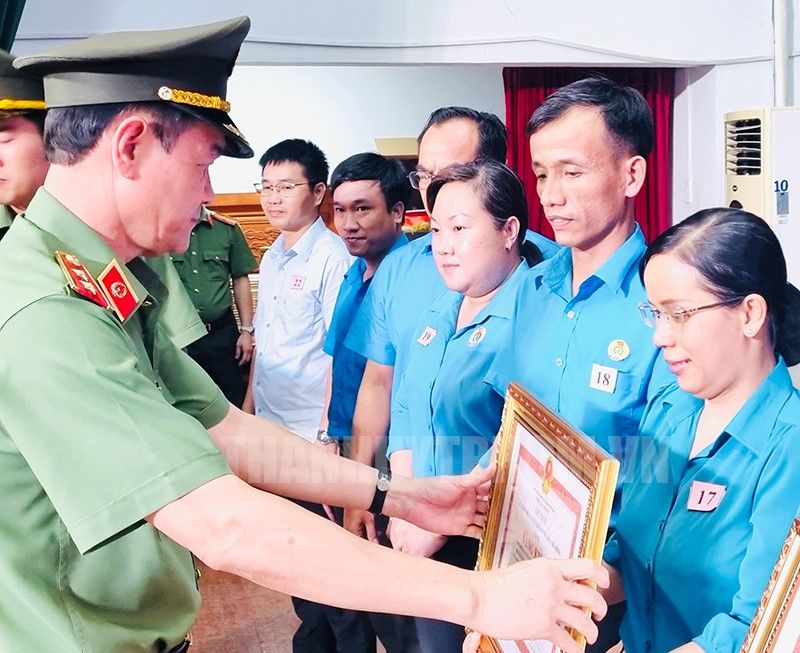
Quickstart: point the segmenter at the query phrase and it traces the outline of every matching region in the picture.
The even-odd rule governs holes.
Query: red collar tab
[[[123,271],[122,267],[117,260],[113,259],[98,277],[98,282],[104,293],[111,308],[116,314],[120,321],[125,321],[135,310],[139,303],[139,299]]]
[[[106,297],[99,287],[97,283],[88,270],[76,256],[62,251],[55,251],[55,257],[64,274],[71,289],[76,293],[86,298],[104,308],[109,309],[110,305]]]

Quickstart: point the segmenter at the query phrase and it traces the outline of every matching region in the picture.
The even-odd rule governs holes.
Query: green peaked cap
[[[230,104],[226,101],[227,83],[242,43],[250,28],[250,18],[243,16],[219,22],[177,29],[110,33],[96,35],[38,55],[18,57],[13,64],[19,71],[43,77],[45,102],[48,108],[117,103],[165,102],[218,128],[225,136],[225,155],[238,158],[253,157],[252,148],[228,115]]]
[[[14,57],[0,49],[0,111],[19,113],[45,109],[43,84],[41,78],[32,76],[28,73],[16,69],[13,65]]]

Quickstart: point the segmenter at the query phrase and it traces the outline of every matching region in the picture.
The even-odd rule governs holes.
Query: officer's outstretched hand
[[[479,538],[482,534],[487,506],[487,500],[490,484],[495,472],[495,465],[483,468],[478,465],[468,474],[459,476],[442,476],[411,479],[412,486],[409,509],[400,517],[426,530],[444,535],[463,535]]]
[[[572,638],[567,629],[573,628],[585,635],[590,644],[595,641],[598,633],[597,627],[582,609],[588,607],[599,622],[606,614],[606,604],[598,591],[579,581],[590,581],[601,587],[608,587],[608,573],[601,565],[589,560],[553,560],[540,558],[501,569],[474,573],[472,580],[475,595],[479,597],[476,618],[466,625],[475,631],[485,633],[499,639],[519,640],[524,639],[543,639],[551,641],[567,653],[578,653],[582,650]]]

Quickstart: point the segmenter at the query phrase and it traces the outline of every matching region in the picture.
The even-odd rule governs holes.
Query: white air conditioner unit
[[[725,114],[726,201],[729,206],[740,207],[761,217],[768,222],[779,238],[786,259],[789,281],[800,288],[800,107],[785,108],[764,108]],[[800,387],[800,365],[793,369],[794,384]]]

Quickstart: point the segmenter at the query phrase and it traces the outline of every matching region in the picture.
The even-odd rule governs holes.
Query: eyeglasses
[[[643,320],[646,325],[653,328],[659,320],[664,320],[668,323],[676,325],[683,325],[691,316],[700,311],[734,304],[742,301],[744,297],[734,297],[729,299],[714,303],[689,309],[682,309],[670,312],[657,309],[648,302],[643,302],[637,305]]]
[[[421,187],[429,185],[434,176],[432,173],[424,170],[415,170],[410,172],[407,177],[413,189],[420,189]]]
[[[281,182],[274,184],[265,184],[262,182],[255,182],[253,185],[256,191],[263,195],[268,195],[276,191],[280,197],[287,197],[291,196],[295,188],[302,185],[310,185],[312,182]]]

